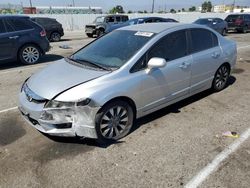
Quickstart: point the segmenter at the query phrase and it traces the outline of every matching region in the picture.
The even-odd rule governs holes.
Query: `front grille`
[[[31,102],[39,103],[43,103],[47,102],[47,99],[45,99],[36,94],[28,87],[27,83],[25,83],[23,87],[23,90],[25,94],[28,101]]]

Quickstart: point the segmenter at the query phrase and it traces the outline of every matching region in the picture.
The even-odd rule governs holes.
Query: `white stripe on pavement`
[[[195,188],[202,184],[209,176],[212,173],[217,170],[221,163],[222,162],[229,157],[229,155],[236,151],[250,136],[250,126],[242,135],[224,150],[214,158],[215,159],[204,168],[194,177],[185,185],[185,188]]]
[[[245,46],[239,47],[236,49],[240,50],[238,49],[242,49],[250,47],[250,45]]]
[[[6,109],[0,111],[0,113],[4,113],[10,111],[18,109],[17,105],[16,107],[14,107]]]

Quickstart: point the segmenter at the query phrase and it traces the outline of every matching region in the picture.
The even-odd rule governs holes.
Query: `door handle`
[[[16,39],[20,37],[18,36],[11,36],[13,37],[9,37],[9,39]]]
[[[216,52],[214,52],[211,56],[214,58],[218,58],[220,55],[220,53]]]
[[[180,65],[179,64],[179,68],[183,69],[187,69],[191,64],[192,63],[184,62]]]

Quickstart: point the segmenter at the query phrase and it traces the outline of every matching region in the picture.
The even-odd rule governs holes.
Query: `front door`
[[[192,56],[187,54],[187,49],[186,30],[174,32],[169,34],[156,43],[152,48],[146,55],[147,62],[154,57],[164,58],[167,62],[166,66],[162,68],[153,69],[148,73],[145,71],[141,71],[141,78],[142,86],[141,93],[143,104],[142,111],[146,112],[156,108],[172,100],[179,98],[188,94],[189,92],[191,73]]]

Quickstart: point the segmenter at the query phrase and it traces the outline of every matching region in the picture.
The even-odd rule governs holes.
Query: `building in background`
[[[102,14],[102,8],[100,7],[76,7],[70,6],[66,7],[62,6],[37,6],[36,9],[36,13],[39,14]]]
[[[220,5],[215,5],[213,8],[213,12],[220,13],[222,13],[226,11],[226,5],[224,4]]]

